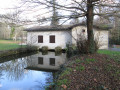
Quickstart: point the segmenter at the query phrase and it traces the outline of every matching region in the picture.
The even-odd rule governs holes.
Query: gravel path
[[[110,48],[107,50],[116,51],[120,51],[120,48]]]

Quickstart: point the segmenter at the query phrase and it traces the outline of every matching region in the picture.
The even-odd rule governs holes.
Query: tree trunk
[[[87,28],[88,42],[88,52],[91,53],[95,53],[95,45],[94,41],[93,28],[93,7],[92,0],[87,0]]]
[[[59,24],[58,19],[58,15],[56,7],[56,0],[51,0],[52,2],[53,13],[52,18],[51,25],[53,26],[57,26]]]

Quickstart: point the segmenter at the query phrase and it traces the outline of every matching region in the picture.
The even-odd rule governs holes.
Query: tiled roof
[[[49,26],[39,26],[25,29],[25,31],[56,31],[61,30],[59,31],[64,30],[62,31],[66,30],[70,30],[71,29],[70,26],[66,25],[67,26],[55,26],[57,27]]]
[[[51,26],[39,26],[25,29],[25,31],[61,31],[70,30],[75,27],[80,26],[85,26],[85,24],[77,24],[73,25],[65,25]],[[108,30],[112,28],[110,27],[104,28],[97,26],[93,25],[95,26],[92,27],[98,30]]]

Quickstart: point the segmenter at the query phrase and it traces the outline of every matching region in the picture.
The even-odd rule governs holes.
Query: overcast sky
[[[17,5],[18,5],[18,1],[20,0],[0,0],[0,14],[4,14],[12,11],[8,8],[12,8]]]
[[[34,8],[34,9],[29,8],[24,6],[20,8],[16,9],[18,8],[15,9],[15,7],[18,7],[22,5],[21,0],[0,0],[0,14],[12,13],[14,11],[19,9],[20,10],[24,12],[20,15],[24,18],[33,19],[38,17],[35,16],[38,16],[44,13],[44,12],[48,12],[45,10],[41,10],[39,9],[43,7],[42,6]],[[26,6],[28,6],[27,4]]]
[[[32,9],[28,7],[25,7],[30,5],[23,5],[24,6],[20,8],[18,8],[24,12],[19,16],[23,18],[23,19],[36,20],[38,19],[36,18],[41,18],[45,17],[46,18],[50,16],[51,15],[52,15],[51,9],[50,8],[46,9],[41,9],[41,8],[45,7],[41,5],[40,7],[35,7],[37,8]],[[16,10],[19,10],[17,9],[12,9],[18,6],[21,6],[22,5],[21,1],[22,0],[0,0],[0,14],[6,14],[11,13]],[[65,2],[63,2],[64,0],[59,0],[59,3],[61,1],[61,3],[65,4]],[[48,12],[50,13],[45,13]]]

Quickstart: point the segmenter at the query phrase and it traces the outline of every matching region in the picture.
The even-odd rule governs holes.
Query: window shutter
[[[38,57],[38,64],[43,64],[43,57]]]
[[[42,36],[38,36],[38,43],[43,43],[43,36],[41,35]]]
[[[55,66],[55,58],[50,58],[50,65]]]
[[[50,36],[50,43],[55,43],[55,35],[51,35],[53,36]]]

